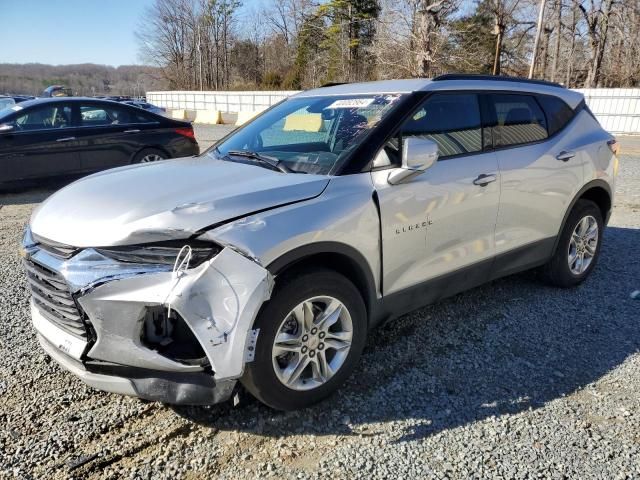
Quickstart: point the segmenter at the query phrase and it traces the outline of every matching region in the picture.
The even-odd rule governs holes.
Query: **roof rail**
[[[510,76],[479,74],[444,74],[433,78],[432,81],[455,80],[480,80],[499,81],[520,82],[543,85],[561,88],[567,88],[559,83],[549,81]]]

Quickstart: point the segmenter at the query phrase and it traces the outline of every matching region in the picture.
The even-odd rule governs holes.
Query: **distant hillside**
[[[116,67],[93,64],[63,65],[58,66],[42,64],[0,64],[0,94],[6,93],[38,95],[49,85],[60,84],[71,88],[75,95],[141,95],[146,91],[166,89],[167,85],[161,74],[161,70],[155,67],[133,65]]]

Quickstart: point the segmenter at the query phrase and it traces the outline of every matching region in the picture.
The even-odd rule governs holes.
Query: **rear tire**
[[[353,371],[365,345],[367,329],[366,308],[359,292],[349,280],[336,272],[324,269],[316,269],[284,279],[259,314],[254,328],[260,328],[253,362],[247,364],[241,382],[249,392],[266,405],[279,410],[294,410],[308,407],[324,399],[340,387]]]
[[[148,163],[163,160],[168,158],[168,155],[164,152],[158,149],[149,148],[145,148],[136,154],[134,158],[132,163]]]
[[[545,279],[550,284],[565,288],[575,286],[583,282],[588,276],[596,265],[600,252],[604,224],[599,207],[593,201],[582,199],[576,203],[568,217],[560,236],[556,250],[550,261],[544,266],[542,271]]]

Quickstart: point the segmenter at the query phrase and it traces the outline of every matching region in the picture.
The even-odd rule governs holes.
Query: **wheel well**
[[[371,285],[372,280],[367,275],[357,261],[345,254],[330,252],[324,253],[316,253],[297,259],[278,268],[272,272],[276,277],[285,275],[288,276],[293,275],[302,270],[306,270],[310,268],[321,268],[333,270],[342,275],[352,282],[358,290],[365,304],[367,311],[367,316],[370,317],[372,306],[372,299],[375,298],[375,286]]]
[[[601,211],[603,220],[606,222],[609,213],[611,208],[611,199],[608,192],[604,188],[595,186],[587,190],[581,195],[580,199],[584,199],[592,201],[597,204]]]

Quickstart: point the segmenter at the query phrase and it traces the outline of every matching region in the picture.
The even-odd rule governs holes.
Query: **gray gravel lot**
[[[237,128],[235,125],[202,125],[194,124],[194,129],[201,151],[203,151],[210,146],[217,140],[221,138]]]
[[[587,282],[574,290],[547,288],[531,272],[509,277],[414,312],[372,333],[357,373],[337,395],[312,409],[286,414],[275,412],[247,398],[237,407],[222,405],[206,408],[177,408],[94,391],[63,371],[38,348],[29,319],[27,295],[17,249],[23,226],[35,205],[50,193],[44,190],[0,196],[0,454],[0,478],[289,478],[640,478],[640,300],[629,295],[640,287],[640,156],[623,156],[614,214],[606,233],[599,265]],[[215,128],[198,135],[217,135]]]

